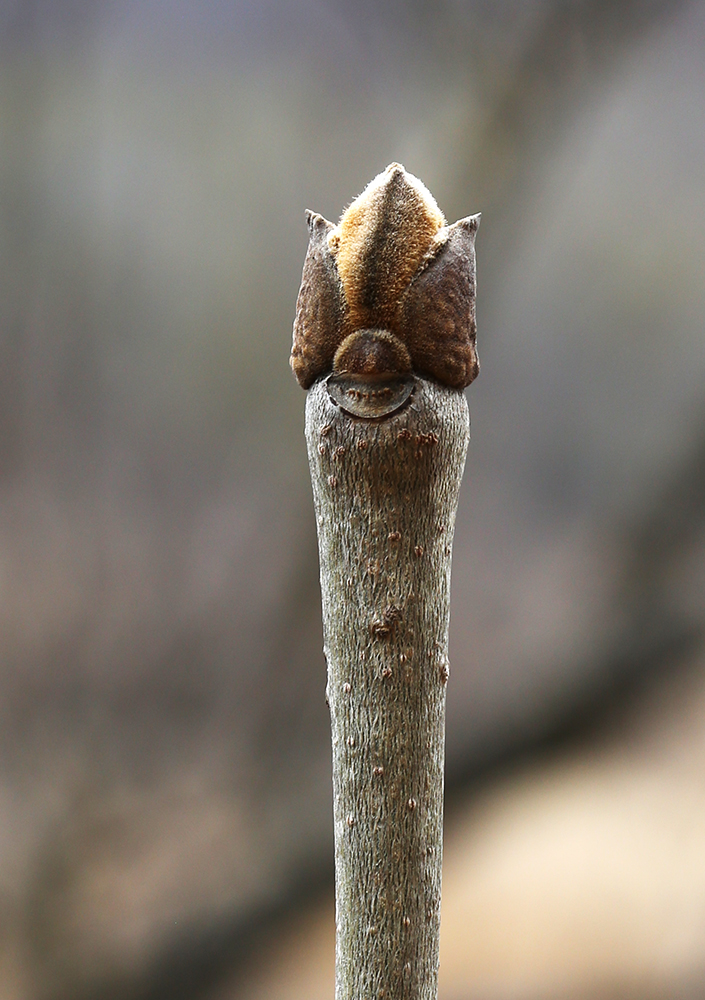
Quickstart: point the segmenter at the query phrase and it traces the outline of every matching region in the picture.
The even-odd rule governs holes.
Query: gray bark
[[[307,397],[306,432],[318,530],[325,650],[328,666],[327,694],[332,726],[336,889],[336,1000],[436,1000],[440,925],[445,704],[447,679],[451,551],[458,494],[469,438],[469,414],[463,393],[418,378],[411,401],[403,410],[377,421],[352,418],[331,401],[324,381],[314,384]]]

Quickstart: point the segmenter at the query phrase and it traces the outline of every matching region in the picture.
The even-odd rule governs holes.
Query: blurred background
[[[441,1000],[698,999],[705,991],[705,4],[680,0],[222,0],[1,0],[0,25],[0,995],[6,1000],[316,1000],[333,997],[333,909],[330,762],[314,519],[302,429],[305,398],[287,367],[294,307],[307,243],[306,207],[333,220],[374,175],[395,159],[425,181],[449,221],[482,210],[478,249],[480,379],[469,389],[473,432],[456,530],[451,630]]]

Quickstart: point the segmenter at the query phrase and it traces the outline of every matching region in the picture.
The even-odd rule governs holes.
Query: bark
[[[336,1000],[437,1000],[441,886],[445,703],[447,677],[451,550],[458,494],[469,438],[469,412],[462,392],[418,378],[408,406],[378,421],[349,416],[331,400],[324,380],[312,386],[306,402],[306,432],[318,530],[325,650],[328,666],[327,696],[332,724],[336,885]]]

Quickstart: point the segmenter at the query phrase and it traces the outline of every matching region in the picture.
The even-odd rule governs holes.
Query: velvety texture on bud
[[[480,370],[476,352],[475,291],[475,238],[480,216],[473,216],[448,226],[426,186],[397,163],[389,165],[345,211],[337,227],[309,211],[310,243],[304,267],[294,324],[291,366],[301,386],[308,389],[316,379],[331,372],[343,341],[360,375],[407,374],[409,357],[413,372],[460,390],[471,383]]]
[[[351,374],[368,377],[383,376],[391,374],[411,374],[412,368],[409,351],[401,340],[388,331],[368,330],[359,330],[347,336],[336,351],[333,362],[333,370],[335,374]]]

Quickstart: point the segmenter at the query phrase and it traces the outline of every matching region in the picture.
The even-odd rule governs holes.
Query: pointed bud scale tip
[[[481,219],[481,213],[477,213],[477,214],[463,218],[454,224],[454,227],[459,227],[463,229],[474,238],[479,228]]]
[[[399,359],[399,367],[408,370],[407,356],[414,372],[460,390],[471,382],[479,370],[475,344],[475,260],[474,243],[480,215],[469,216],[449,226],[427,187],[398,163],[392,163],[367,186],[343,213],[337,227],[310,210],[306,215],[311,237],[297,306],[291,364],[299,383],[305,388],[333,369],[336,353],[343,342],[359,331],[376,331],[376,340],[365,338],[355,341],[355,366],[363,365],[372,377],[390,373],[391,360]],[[391,340],[378,337],[387,333],[403,350],[388,350]]]

